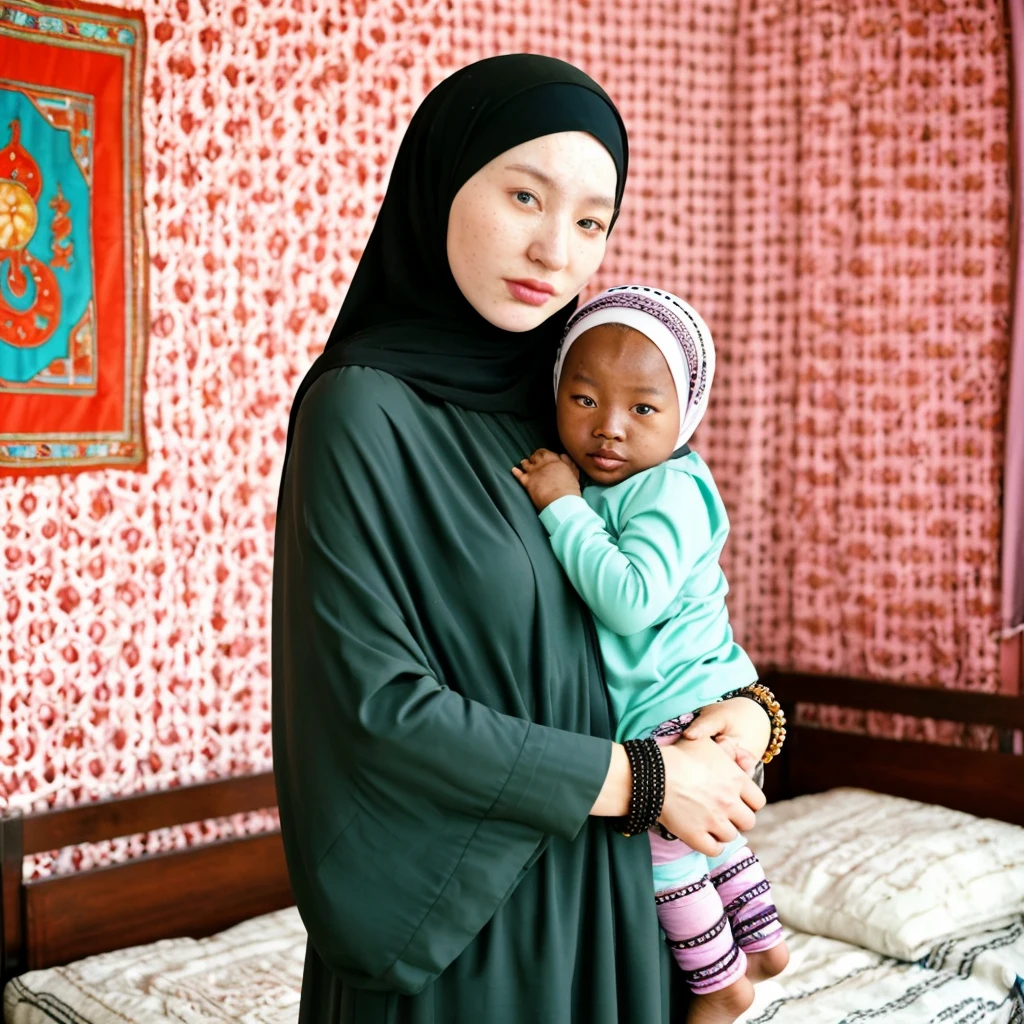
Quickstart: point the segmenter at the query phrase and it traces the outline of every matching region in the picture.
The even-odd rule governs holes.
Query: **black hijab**
[[[576,297],[532,331],[516,333],[497,328],[477,313],[461,293],[450,270],[447,255],[448,216],[454,196],[470,177],[499,154],[534,138],[565,131],[588,131],[608,149],[617,169],[615,208],[608,231],[617,219],[628,167],[628,138],[619,113],[605,91],[584,72],[556,58],[531,54],[510,54],[485,59],[460,69],[432,90],[414,114],[399,149],[379,214],[324,352],[311,367],[295,396],[287,438],[290,445],[296,410],[312,383],[326,370],[351,365],[375,367],[400,378],[418,391],[474,410],[542,416],[550,404],[549,379],[558,340],[578,301]]]

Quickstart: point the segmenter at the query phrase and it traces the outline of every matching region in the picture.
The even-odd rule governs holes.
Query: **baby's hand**
[[[568,455],[559,455],[542,448],[522,460],[519,467],[512,467],[512,473],[527,491],[537,510],[541,511],[558,498],[568,495],[581,496],[579,481],[579,470]]]

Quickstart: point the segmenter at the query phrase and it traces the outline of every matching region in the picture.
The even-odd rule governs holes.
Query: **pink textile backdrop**
[[[764,661],[803,670],[993,691],[999,685],[999,556],[1010,284],[1009,69],[1001,2],[894,3],[871,1],[855,4],[740,3],[735,134],[734,295],[720,338],[727,355],[711,408],[706,448],[737,527],[727,556],[738,630]],[[874,730],[921,736],[953,731],[876,716]]]
[[[152,322],[145,412],[151,456],[146,474],[112,473],[0,480],[4,538],[0,590],[0,800],[27,810],[269,767],[269,612],[273,520],[287,412],[297,382],[324,342],[368,234],[403,127],[425,91],[457,67],[490,53],[527,50],[561,56],[591,72],[619,103],[632,136],[632,173],[608,260],[591,290],[624,280],[658,283],[691,299],[713,328],[721,359],[708,423],[697,439],[723,490],[734,526],[726,557],[737,633],[760,662],[976,688],[993,688],[1008,302],[1007,60],[999,3],[819,5],[802,17],[793,3],[649,2],[626,21],[616,0],[366,2],[206,0],[146,0],[149,46],[144,115]],[[66,855],[59,868],[197,840],[226,826],[214,825]],[[233,827],[263,827],[261,816]]]
[[[1011,376],[1008,401],[1007,446],[1005,465],[1004,518],[1002,552],[1002,628],[1006,637],[1024,632],[1024,261],[1019,259],[1019,248],[1014,285],[1015,296],[1012,330]],[[1014,230],[1019,244],[1024,216],[1021,200],[1024,195],[1024,153],[1021,148],[1024,137],[1022,114],[1024,102],[1024,4],[1009,3],[1012,36],[1014,133],[1015,155],[1013,184],[1017,203]]]

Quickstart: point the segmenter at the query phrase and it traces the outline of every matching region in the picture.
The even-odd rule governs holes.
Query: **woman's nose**
[[[554,215],[545,218],[531,246],[530,258],[543,263],[550,271],[560,271],[568,265],[569,225],[565,217]]]

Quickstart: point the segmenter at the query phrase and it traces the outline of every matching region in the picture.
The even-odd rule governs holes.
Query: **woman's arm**
[[[422,807],[434,805],[474,817],[503,819],[536,829],[538,833],[573,838],[583,825],[607,773],[611,741],[540,725],[495,710],[446,687],[417,638],[419,609],[409,586],[402,548],[412,542],[399,526],[401,510],[418,500],[396,451],[393,428],[378,399],[340,380],[329,388],[323,378],[308,392],[300,411],[286,477],[279,552],[289,589],[283,614],[295,624],[282,637],[286,659],[292,639],[302,646],[292,651],[294,669],[307,677],[292,684],[292,706],[285,712],[310,735],[322,735],[325,720],[336,739],[330,757],[342,762],[358,788],[387,789],[395,800],[411,792]]]
[[[605,781],[590,812],[593,816],[612,817],[622,817],[628,813],[631,790],[632,774],[628,757],[622,744],[614,742]]]
[[[387,785],[415,795],[417,800],[471,816],[504,819],[534,828],[540,833],[575,838],[607,773],[611,741],[544,726],[501,713],[441,685],[399,614],[373,579],[325,565],[329,558],[317,539],[312,539],[305,555],[319,567],[306,578],[313,605],[312,640],[321,651],[316,663],[324,674],[318,685],[324,696],[317,711],[337,718],[338,739],[355,779],[371,773],[374,786]]]

